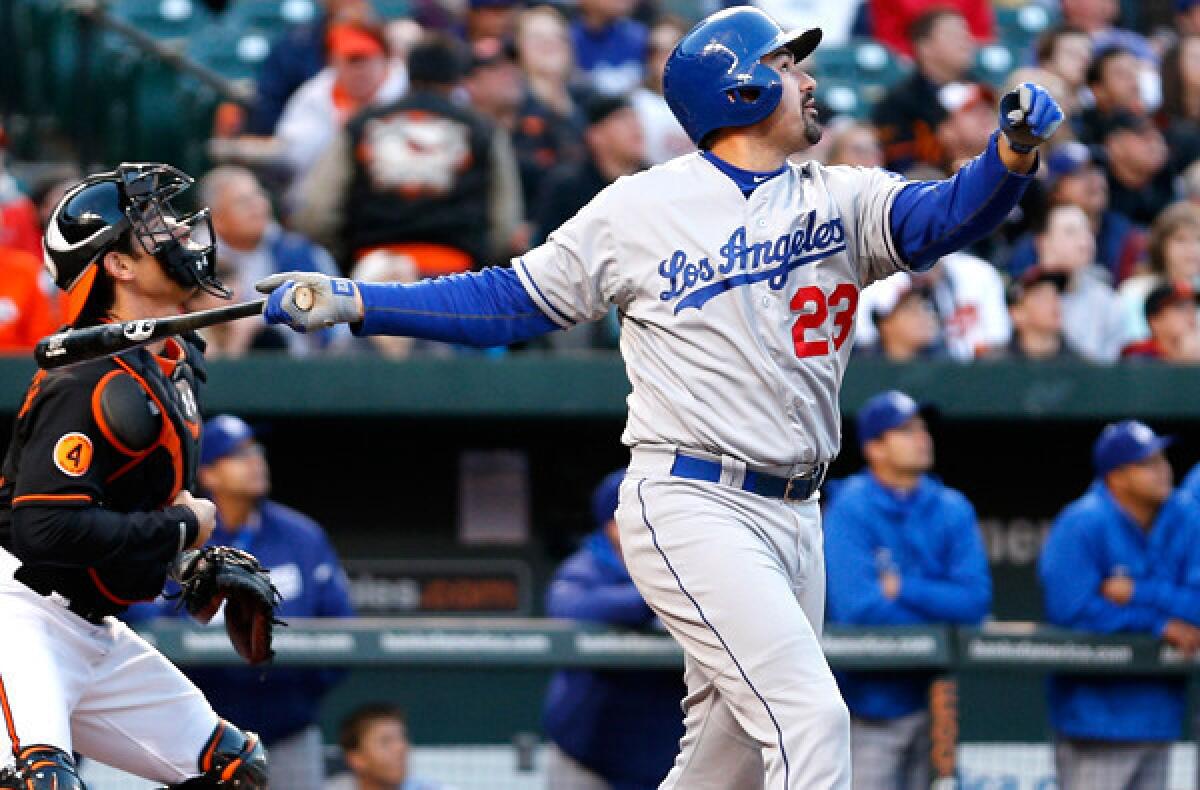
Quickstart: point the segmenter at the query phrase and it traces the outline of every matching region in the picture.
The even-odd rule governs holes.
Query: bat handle
[[[307,312],[312,309],[315,303],[315,294],[310,286],[302,284],[298,284],[293,288],[292,295],[292,301],[296,308],[304,312]]]

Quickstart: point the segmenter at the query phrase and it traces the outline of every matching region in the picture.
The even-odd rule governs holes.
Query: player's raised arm
[[[953,176],[945,180],[909,183],[898,193],[892,206],[890,223],[893,237],[906,264],[914,270],[927,269],[943,256],[970,244],[994,231],[1016,204],[1036,171],[1037,147],[1053,136],[1063,119],[1062,110],[1045,89],[1033,83],[1025,83],[1004,96],[1000,103],[999,127],[984,153],[965,165]]]

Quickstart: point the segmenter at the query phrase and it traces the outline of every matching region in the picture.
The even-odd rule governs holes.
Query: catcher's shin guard
[[[18,755],[15,767],[10,767],[0,770],[0,790],[86,790],[86,786],[76,772],[75,762],[71,755],[55,747],[46,745],[33,745],[23,748]]]
[[[201,775],[167,789],[175,788],[191,790],[265,790],[267,786],[268,771],[266,754],[257,735],[253,733],[245,733],[230,723],[220,720],[198,759],[198,765]]]

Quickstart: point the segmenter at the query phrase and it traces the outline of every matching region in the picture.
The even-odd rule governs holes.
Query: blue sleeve
[[[1151,606],[1168,617],[1181,619],[1200,627],[1200,510],[1192,502],[1192,497],[1179,492],[1167,506],[1174,508],[1172,529],[1180,530],[1173,542],[1173,551],[1183,555],[1180,559],[1182,567],[1174,579],[1160,576],[1167,569],[1153,568],[1150,573],[1160,575],[1134,579],[1134,592],[1130,604]]]
[[[940,555],[946,560],[947,576],[936,579],[908,573],[902,574],[899,600],[931,620],[967,625],[979,624],[991,610],[992,590],[986,553],[973,508],[965,502],[954,509],[948,532],[948,544]]]
[[[1168,619],[1152,607],[1133,604],[1117,607],[1101,595],[1100,588],[1105,576],[1084,531],[1088,526],[1083,518],[1067,516],[1055,523],[1043,548],[1039,564],[1039,576],[1042,583],[1048,622],[1062,627],[1102,633],[1131,632],[1147,632],[1159,635]]]
[[[864,625],[888,625],[920,623],[922,619],[900,600],[891,600],[883,595],[875,558],[875,547],[871,544],[866,523],[850,508],[834,505],[825,518],[825,548],[829,621],[834,623]]]
[[[357,283],[365,309],[364,321],[353,329],[357,335],[398,335],[480,347],[494,347],[522,341],[545,334],[560,327],[537,307],[521,284],[515,272],[508,268],[489,267],[479,272],[453,275],[410,284],[379,284]]]
[[[998,132],[993,135],[985,152],[965,165],[953,177],[939,181],[915,182],[905,185],[894,199],[890,220],[892,235],[904,260],[913,270],[925,271],[943,256],[960,249],[992,233],[1014,208],[1037,170],[1036,164],[1028,175],[1011,173],[1001,160],[997,147]]]
[[[632,582],[615,582],[601,580],[581,571],[576,562],[569,560],[559,571],[547,589],[546,598],[547,614],[552,617],[627,626],[644,626],[653,618],[653,614]]]

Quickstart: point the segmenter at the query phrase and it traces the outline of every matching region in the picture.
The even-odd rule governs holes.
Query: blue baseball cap
[[[1060,178],[1074,174],[1084,167],[1093,164],[1095,158],[1091,149],[1086,145],[1082,143],[1071,141],[1058,146],[1051,150],[1046,158],[1047,172],[1051,182],[1057,182]]]
[[[1150,427],[1139,421],[1127,420],[1117,423],[1110,424],[1105,427],[1096,441],[1093,450],[1093,466],[1097,475],[1102,476],[1125,465],[1142,461],[1172,444],[1175,437],[1157,435]]]
[[[594,525],[601,528],[612,519],[618,506],[619,494],[619,488],[625,477],[625,470],[621,469],[613,472],[606,476],[596,487],[592,496],[592,513]]]
[[[233,453],[246,442],[254,439],[254,432],[246,422],[232,415],[223,414],[212,418],[204,424],[201,445],[200,466],[208,466]]]
[[[920,405],[908,395],[896,390],[889,390],[874,396],[864,404],[857,417],[857,429],[860,446],[879,437],[886,432],[906,423],[921,411]]]

